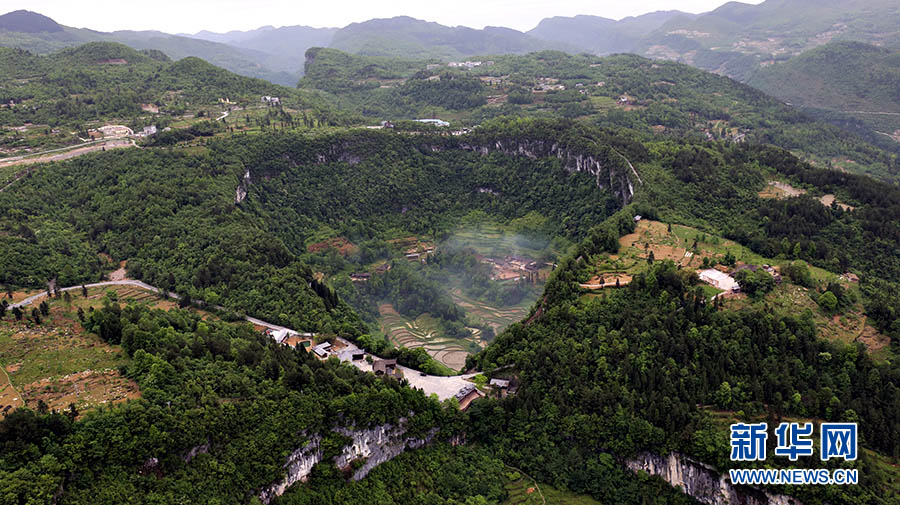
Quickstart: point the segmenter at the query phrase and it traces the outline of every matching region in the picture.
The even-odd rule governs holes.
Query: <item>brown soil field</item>
[[[628,285],[632,280],[632,276],[624,273],[612,273],[610,274],[604,274],[601,280],[601,276],[595,276],[586,283],[579,285],[583,288],[588,289],[602,289],[616,286],[617,280],[620,287]]]
[[[8,372],[11,367],[7,367],[7,369],[0,368],[0,415],[5,412],[8,412],[25,404],[21,394],[16,389],[9,381]],[[8,411],[7,407],[11,407]]]
[[[890,346],[890,338],[887,336],[877,332],[876,328],[866,325],[861,333],[857,338],[856,341],[863,343],[866,347],[869,353],[874,353]]]
[[[337,250],[342,256],[346,256],[356,250],[356,246],[343,237],[337,237],[308,246],[308,252],[313,253],[318,253],[332,248]]]

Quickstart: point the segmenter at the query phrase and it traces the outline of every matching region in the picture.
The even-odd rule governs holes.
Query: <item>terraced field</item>
[[[436,320],[428,315],[423,315],[414,320],[405,317],[397,312],[391,304],[382,304],[379,308],[381,329],[394,345],[410,348],[423,348],[436,360],[453,370],[458,370],[463,367],[472,345],[478,345],[474,338],[463,340],[438,336],[438,325]]]
[[[539,295],[535,291],[535,296],[527,298],[517,305],[508,307],[495,307],[481,301],[466,296],[461,289],[457,288],[452,290],[450,294],[456,303],[475,321],[486,323],[493,327],[497,334],[511,324],[523,320],[528,314],[531,307],[537,299]]]
[[[458,230],[450,239],[452,243],[462,246],[474,248],[481,255],[500,257],[511,254],[515,254],[536,257],[540,256],[547,241],[542,240],[534,240],[504,229],[498,225],[487,223],[483,223],[475,227]]]

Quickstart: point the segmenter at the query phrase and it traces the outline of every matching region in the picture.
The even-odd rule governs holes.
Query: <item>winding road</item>
[[[428,375],[408,367],[396,365],[402,372],[410,387],[420,389],[427,395],[436,394],[441,401],[451,398],[464,387],[471,384],[467,379],[474,377],[477,373],[453,376],[440,376]],[[100,282],[84,285],[84,287],[93,288],[111,286],[129,286],[160,293],[162,290],[141,281],[127,279],[121,280]],[[300,334],[297,331],[245,315],[246,320],[252,324],[275,330],[285,330],[292,334]],[[48,293],[45,291],[10,305],[10,309],[26,307],[46,297]],[[372,365],[365,360],[359,360],[350,362],[359,369],[365,372],[373,372]],[[345,339],[338,337],[339,341],[344,345],[342,351],[348,351],[361,350],[355,344]],[[62,292],[73,291],[83,289],[81,285],[58,289]],[[174,292],[166,292],[167,296],[177,300],[182,298]],[[381,358],[370,353],[365,353],[374,360]],[[220,306],[215,306],[216,309],[225,310]]]

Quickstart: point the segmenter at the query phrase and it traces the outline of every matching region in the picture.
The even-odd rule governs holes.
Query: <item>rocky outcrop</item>
[[[364,430],[352,430],[340,428],[334,430],[339,433],[350,438],[352,442],[344,448],[342,452],[335,460],[335,465],[339,468],[349,468],[354,461],[365,460],[364,464],[354,471],[351,479],[355,481],[363,478],[373,469],[379,465],[392,459],[409,449],[418,449],[430,443],[438,429],[431,430],[424,438],[405,437],[405,420],[401,420],[400,424],[396,426],[387,424]]]
[[[182,458],[185,463],[188,464],[196,457],[202,454],[207,454],[212,446],[208,440],[205,443],[194,447],[186,454]]]
[[[314,435],[303,447],[297,449],[289,455],[284,466],[286,473],[285,477],[281,480],[272,484],[259,493],[259,499],[265,504],[269,504],[275,497],[280,496],[292,485],[298,482],[303,482],[307,480],[314,466],[321,461],[323,454],[321,446],[322,437],[318,435]]]
[[[665,457],[650,453],[642,453],[626,462],[626,466],[634,472],[643,471],[651,475],[658,476],[686,494],[707,505],[803,505],[797,499],[784,495],[774,494],[764,490],[743,486],[734,486],[726,474],[720,474],[711,467],[681,454],[673,453]]]
[[[470,151],[485,155],[495,152],[499,152],[509,156],[523,156],[533,159],[552,157],[562,160],[566,169],[572,172],[584,172],[593,176],[599,188],[608,190],[617,195],[624,205],[630,203],[634,195],[635,187],[643,183],[637,171],[628,159],[611,146],[588,140],[574,146],[557,140],[511,139],[495,139],[473,138],[464,136],[444,143],[423,145],[418,146],[418,152],[440,152],[455,149]],[[356,142],[345,142],[333,145],[314,156],[314,161],[319,164],[340,162],[354,165],[361,162],[372,150],[370,145],[376,138],[356,138]]]
[[[355,461],[364,460],[363,464],[354,470],[351,479],[356,480],[363,479],[375,467],[394,458],[407,450],[420,448],[430,443],[436,434],[437,428],[431,431],[423,437],[407,437],[407,418],[401,418],[396,425],[388,423],[370,428],[360,429],[338,427],[332,430],[350,439],[350,443],[343,448],[338,456],[334,457],[334,464],[340,469],[350,469]],[[323,460],[323,451],[321,447],[322,436],[316,435],[311,437],[306,444],[289,455],[284,466],[286,473],[284,477],[261,491],[258,496],[264,504],[270,503],[275,497],[280,496],[293,484],[307,480],[314,466]]]
[[[251,182],[251,176],[250,171],[248,168],[245,174],[238,186],[236,192],[235,204],[239,204],[244,201],[249,191],[249,186]]]
[[[460,143],[459,148],[487,155],[495,151],[512,156],[523,156],[533,159],[548,157],[555,157],[563,161],[567,170],[575,172],[585,172],[595,177],[598,188],[610,190],[618,196],[624,205],[630,203],[634,195],[635,184],[643,184],[633,165],[626,158],[609,148],[613,158],[621,158],[620,162],[610,162],[607,156],[579,152],[554,141],[534,140],[497,140],[486,144]]]

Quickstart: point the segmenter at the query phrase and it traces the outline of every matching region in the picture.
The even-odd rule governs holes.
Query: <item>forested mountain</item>
[[[17,48],[0,48],[0,141],[28,153],[28,135],[73,135],[108,122],[170,124],[171,130],[135,140],[138,148],[101,151],[21,169],[4,161],[0,206],[0,431],[0,502],[62,505],[138,503],[516,505],[547,502],[632,505],[717,503],[725,494],[747,503],[892,505],[900,500],[900,194],[898,156],[741,83],[679,63],[628,55],[599,56],[541,49],[547,44],[518,31],[453,29],[397,17],[363,23],[335,33],[333,43],[362,54],[315,46],[305,53],[307,70],[297,89],[234,74],[205,61],[101,40],[40,55]],[[760,76],[770,85],[797,82],[851,90],[862,102],[846,101],[844,92],[822,95],[831,107],[886,106],[892,94],[892,51],[842,42],[819,49]],[[858,422],[860,452],[856,461],[773,458],[762,464],[730,459],[729,424],[767,421],[770,447],[779,422]],[[476,341],[493,327],[465,311],[478,302],[466,292],[441,285],[468,274],[502,294],[531,288],[520,321]],[[858,469],[859,485],[730,487],[729,468]],[[90,403],[72,362],[134,386],[131,395]],[[726,5],[715,15],[766,28],[768,10],[787,16],[795,2],[769,0],[761,6]],[[263,48],[312,34],[302,28],[203,36]],[[328,358],[275,341],[251,316],[301,332],[311,345],[329,343],[337,353]],[[25,14],[33,40],[53,45],[80,33]],[[464,370],[448,370],[429,346],[470,338]],[[519,250],[538,240],[534,258],[453,245],[465,234],[498,251],[508,231]],[[389,336],[392,324],[407,332],[422,320],[431,324],[426,343],[414,349]],[[741,293],[702,282],[699,271],[712,268],[733,276]],[[665,13],[631,21],[638,32],[687,22]],[[160,288],[156,293],[130,286],[87,286],[114,273]],[[399,360],[399,373],[376,376],[378,357]],[[521,263],[503,290],[493,267]],[[842,63],[865,77],[861,86],[838,75]],[[884,71],[865,72],[849,55],[862,54]],[[840,59],[816,80],[813,71],[826,56]],[[819,20],[825,23],[842,8],[828,1]],[[8,305],[47,292],[47,297],[23,308]],[[481,65],[449,66],[444,59],[476,59]],[[450,127],[409,120],[441,117]],[[119,383],[96,382],[96,389],[114,390]],[[434,386],[430,397],[411,384]]]
[[[565,44],[543,41],[509,28],[490,27],[480,30],[463,27],[449,27],[408,17],[396,17],[389,19],[378,19],[350,25],[336,32],[330,47],[344,51],[369,56],[416,58],[438,58],[446,61],[474,55],[493,54],[521,54],[546,49],[566,49]]]
[[[48,17],[27,11],[23,10],[19,10],[0,15],[0,30],[9,31],[15,31],[25,33],[35,33],[48,32],[53,33],[63,31],[63,27]]]
[[[152,104],[171,114],[197,109],[205,105],[217,104],[226,97],[236,103],[240,101],[256,104],[264,94],[283,97],[290,106],[301,108],[326,108],[324,101],[311,94],[273,84],[267,81],[236,75],[197,58],[187,58],[174,62],[158,51],[139,51],[117,43],[97,42],[63,50],[46,56],[39,56],[15,49],[0,48],[0,102],[6,104],[0,111],[2,122],[11,126],[29,123],[81,125],[86,121],[112,117],[123,119],[145,115],[141,104]]]
[[[896,153],[875,146],[855,135],[812,118],[748,86],[682,64],[654,61],[631,55],[601,57],[548,51],[521,56],[505,55],[480,57],[493,64],[458,70],[424,60],[371,58],[325,49],[313,49],[308,52],[307,74],[300,84],[302,88],[313,88],[335,93],[343,105],[378,120],[411,119],[421,117],[439,117],[453,122],[453,127],[477,124],[484,119],[506,115],[555,116],[578,118],[596,125],[630,129],[647,140],[655,136],[690,137],[711,140],[747,141],[774,144],[811,159],[820,164],[871,174],[885,180],[896,180],[898,172]]]
[[[122,43],[138,50],[153,49],[162,51],[175,60],[187,57],[198,57],[218,66],[242,75],[264,79],[284,85],[294,85],[299,74],[296,69],[291,71],[274,70],[261,64],[265,54],[254,50],[237,48],[224,44],[152,31],[119,31],[110,33],[78,28],[64,27],[39,14],[27,11],[18,11],[4,15],[5,24],[0,24],[0,46],[24,49],[37,54],[46,54],[58,51],[63,48],[101,41]]]
[[[798,107],[811,109],[811,113],[849,128],[857,128],[868,132],[869,136],[882,139],[895,144],[900,140],[900,52],[857,42],[835,42],[806,52],[785,62],[762,68],[752,74],[749,84]]]
[[[286,26],[281,28],[267,27],[245,32],[230,32],[222,34],[207,32],[199,32],[191,37],[222,43],[258,53],[261,57],[256,61],[263,66],[277,71],[298,75],[303,71],[306,51],[312,47],[326,47],[330,45],[335,34],[338,30],[334,28],[315,28],[303,26]]]
[[[831,41],[851,40],[870,43],[889,48],[900,48],[900,7],[892,0],[813,1],[809,0],[767,0],[758,5],[753,5],[731,2],[693,19],[682,17],[672,19],[648,36],[636,49],[647,56],[683,61],[701,68],[725,74],[743,80],[751,70],[761,63],[781,61]]]
[[[467,136],[358,130],[321,135],[299,132],[223,138],[199,150],[147,149],[104,153],[44,167],[0,194],[4,282],[37,286],[53,276],[64,284],[90,281],[102,271],[97,252],[128,260],[129,274],[182,293],[302,329],[376,345],[366,325],[309,266],[319,261],[305,246],[323,230],[373,246],[396,234],[439,234],[476,210],[505,222],[533,212],[547,217],[555,233],[580,240],[579,248],[562,262],[528,321],[515,325],[469,364],[490,373],[496,366],[521,380],[520,393],[503,400],[479,400],[463,415],[402,386],[278,347],[249,330],[181,315],[108,305],[86,316],[85,327],[122,346],[132,361],[124,371],[141,385],[144,399],[98,412],[76,422],[60,414],[19,412],[0,423],[0,481],[13,500],[44,500],[63,485],[63,503],[111,503],[126,495],[141,502],[211,496],[244,503],[283,473],[278,469],[289,452],[329,426],[372,427],[414,413],[418,436],[437,426],[444,441],[462,432],[476,446],[453,449],[443,444],[396,461],[340,499],[350,504],[372,499],[367,489],[398,474],[411,479],[419,465],[460,458],[518,467],[544,482],[618,503],[641,503],[661,495],[668,504],[689,501],[631,474],[618,463],[642,451],[680,451],[722,470],[728,467],[725,437],[706,404],[754,416],[793,416],[860,421],[866,452],[860,464],[867,478],[858,486],[784,490],[812,503],[889,503],[895,495],[878,462],[897,455],[898,371],[891,360],[875,363],[862,346],[825,342],[810,317],[763,306],[727,311],[706,299],[695,276],[661,260],[623,289],[590,297],[579,287],[607,255],[619,251],[619,237],[634,230],[634,214],[719,230],[763,255],[813,264],[836,273],[854,269],[862,279],[860,293],[870,319],[895,340],[900,338],[895,293],[900,267],[890,253],[900,245],[896,231],[900,191],[867,178],[812,168],[782,150],[765,146],[673,138],[648,142],[572,121],[520,120],[491,121]],[[504,500],[507,475],[488,473],[478,485],[458,486],[431,480],[417,491],[446,497],[482,495],[490,504]],[[295,486],[279,503],[312,503],[336,492],[344,477],[328,462],[316,465],[309,485]],[[816,191],[831,192],[856,208],[851,213],[809,197],[766,201],[756,195],[773,176]],[[339,438],[324,445],[327,456],[343,446]],[[215,473],[223,465],[238,465],[228,476]],[[401,490],[381,491],[384,504]],[[196,461],[182,456],[206,446]],[[243,185],[247,196],[235,200],[235,189]],[[102,444],[104,451],[92,451],[83,444]]]
[[[543,40],[558,42],[596,54],[607,54],[633,52],[640,40],[673,18],[683,16],[690,18],[695,15],[674,11],[659,11],[637,16],[624,18],[618,21],[597,16],[582,15],[571,17],[554,17],[544,19],[533,29],[526,33]]]

